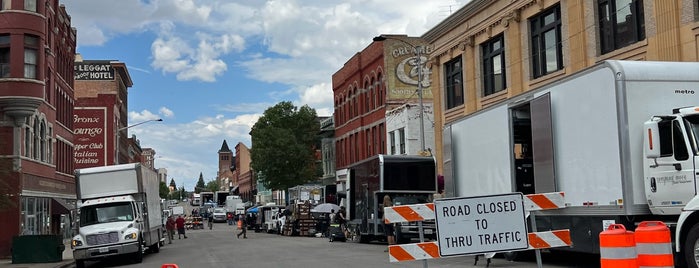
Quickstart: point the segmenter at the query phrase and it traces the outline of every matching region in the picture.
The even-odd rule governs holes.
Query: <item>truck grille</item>
[[[90,235],[87,236],[87,244],[90,245],[100,245],[104,244],[115,243],[119,241],[118,232],[111,232],[109,233]]]

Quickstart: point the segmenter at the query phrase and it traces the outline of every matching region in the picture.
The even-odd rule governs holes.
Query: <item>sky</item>
[[[112,60],[125,63],[134,84],[128,90],[128,126],[129,136],[135,135],[143,148],[152,148],[156,151],[155,167],[167,169],[169,183],[172,178],[178,186],[192,191],[201,173],[206,183],[216,178],[218,170],[218,151],[225,139],[232,150],[240,142],[251,148],[250,129],[266,109],[284,101],[291,101],[297,108],[306,105],[315,109],[319,116],[331,116],[333,110],[332,77],[350,57],[367,47],[375,36],[383,34],[406,34],[410,36],[420,36],[463,6],[469,0],[265,0],[62,0],[77,34],[77,52],[86,60]],[[148,121],[161,118],[162,122]]]

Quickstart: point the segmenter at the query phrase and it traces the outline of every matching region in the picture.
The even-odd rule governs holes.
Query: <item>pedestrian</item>
[[[386,235],[388,244],[390,246],[395,244],[395,239],[394,228],[392,223],[386,223],[385,218],[385,213],[383,213],[382,217],[382,221],[384,224],[384,231]],[[389,195],[387,195],[389,194],[385,195],[383,199],[383,203],[381,208],[381,212],[383,212],[383,209],[387,207],[392,207],[393,205],[392,201]],[[384,252],[388,252],[387,248]]]
[[[175,220],[173,220],[172,216],[168,216],[166,223],[166,228],[168,236],[169,244],[171,244],[173,239],[174,239],[174,233],[176,226]]]
[[[326,237],[330,237],[331,233],[330,235],[329,226],[332,224],[336,223],[336,214],[334,209],[331,209],[331,211],[328,215],[327,219],[328,219],[327,223],[325,227],[325,232],[323,233]]]
[[[227,217],[228,225],[233,225],[233,213],[231,212],[227,212]]]
[[[180,214],[176,220],[175,220],[177,231],[178,229],[178,239],[182,239],[181,238],[183,235],[186,240],[187,237],[185,233],[185,221],[181,214]]]
[[[243,238],[246,239],[247,239],[246,233],[247,227],[247,221],[243,219],[245,217],[240,217],[239,221],[242,222],[238,225],[241,226],[241,231],[237,234],[237,238],[240,238],[241,235],[243,235]]]

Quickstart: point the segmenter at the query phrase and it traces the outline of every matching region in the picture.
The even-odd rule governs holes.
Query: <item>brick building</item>
[[[58,0],[37,1],[17,0],[5,0],[0,7],[0,194],[0,219],[0,257],[9,256],[13,236],[20,235],[55,234],[70,238],[70,209],[76,198],[73,170],[73,108],[74,104],[73,75],[73,62],[76,45],[76,31],[71,24],[71,18]]]
[[[250,149],[241,142],[235,145],[235,170],[233,171],[234,175],[234,186],[237,187],[237,192],[243,200],[253,202],[257,193],[257,185],[255,180],[254,173],[250,166],[251,164],[251,160]]]
[[[221,147],[218,152],[218,156],[219,161],[217,175],[216,179],[219,185],[219,190],[228,191],[234,186],[234,175],[232,169],[235,158],[226,141],[224,140]]]
[[[76,140],[75,145],[75,168],[82,168],[134,162],[140,162],[142,150],[135,137],[128,137],[127,117],[128,107],[128,90],[133,84],[125,63],[106,60],[84,60],[78,54],[75,60],[75,108],[74,115]]]
[[[422,82],[424,106],[429,106],[432,101],[429,66],[425,65],[432,50],[421,39],[404,35],[386,35],[386,40],[372,43],[362,51],[357,53],[344,64],[332,77],[334,99],[335,155],[338,197],[342,198],[347,178],[347,167],[377,154],[418,154],[420,150],[420,136],[419,122],[415,120],[400,126],[392,125],[395,129],[387,129],[387,112],[411,103],[413,106],[419,102],[418,81]],[[423,113],[427,125],[425,133],[433,133],[431,114]],[[389,151],[388,144],[402,144],[411,150]],[[387,137],[389,131],[398,133],[402,130],[402,139],[394,135],[390,141]],[[430,144],[433,139],[429,136],[426,140]],[[418,78],[418,73],[422,74],[422,78]],[[413,111],[411,115],[420,115]],[[420,54],[414,49],[421,49]],[[421,73],[417,68],[422,68]]]

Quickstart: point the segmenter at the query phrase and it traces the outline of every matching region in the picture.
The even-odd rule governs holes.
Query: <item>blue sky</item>
[[[126,64],[134,84],[128,91],[129,125],[161,117],[164,122],[151,122],[127,129],[130,135],[136,135],[142,147],[150,147],[156,151],[156,168],[167,168],[169,179],[191,191],[202,172],[205,182],[216,178],[218,166],[217,152],[225,138],[232,150],[239,141],[251,147],[249,131],[264,110],[282,101],[292,101],[296,106],[309,105],[321,116],[330,116],[333,110],[331,77],[350,57],[370,44],[373,37],[382,34],[405,34],[418,37],[465,4],[469,0],[279,0],[275,1],[249,0],[226,1],[222,0],[63,0],[77,33],[78,51],[85,60],[116,60]]]

